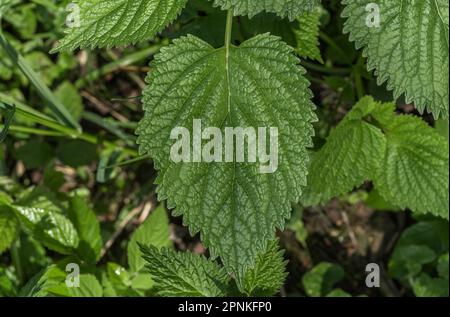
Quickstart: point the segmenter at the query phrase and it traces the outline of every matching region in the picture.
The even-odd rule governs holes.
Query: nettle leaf
[[[395,98],[405,93],[407,102],[414,102],[418,110],[422,112],[426,109],[436,117],[448,117],[448,92],[449,44],[448,40],[449,32],[449,2],[445,0],[418,0],[410,1],[382,0],[375,3],[371,0],[343,0],[345,7],[342,16],[347,18],[344,29],[344,33],[350,33],[350,40],[355,41],[357,48],[364,48],[363,54],[368,57],[368,70],[375,70],[380,85],[387,81],[389,89],[393,89]]]
[[[303,204],[309,206],[328,201],[332,198],[348,192],[363,184],[363,182],[369,180],[373,170],[377,169],[380,160],[382,160],[385,150],[386,142],[385,138],[381,130],[375,126],[365,121],[361,120],[364,116],[376,107],[381,106],[373,101],[371,98],[365,98],[360,101],[347,115],[344,119],[329,135],[326,143],[318,152],[314,154],[309,171],[308,178],[308,185],[302,198]]]
[[[215,49],[200,39],[190,36],[175,40],[173,45],[163,49],[155,58],[152,71],[147,80],[149,85],[145,90],[143,99],[145,114],[137,130],[141,154],[150,154],[160,172],[157,179],[159,199],[168,199],[168,208],[176,208],[173,214],[182,216],[193,234],[200,231],[203,243],[209,248],[213,257],[220,256],[227,270],[235,272],[239,280],[246,268],[253,264],[259,252],[263,251],[267,240],[274,239],[275,228],[282,228],[286,218],[290,217],[291,203],[298,201],[306,181],[307,147],[311,146],[312,127],[311,122],[316,121],[308,82],[303,76],[305,71],[298,65],[298,59],[291,53],[292,49],[276,37],[265,34],[253,38],[236,47]],[[260,172],[261,163],[219,163],[174,163],[170,158],[170,151],[174,141],[169,138],[174,127],[185,127],[192,135],[194,119],[201,119],[203,127],[217,127],[224,133],[225,127],[277,127],[279,136],[278,145],[278,169],[273,174],[264,174]]]
[[[408,208],[417,213],[428,213],[448,219],[449,196],[448,191],[449,164],[448,144],[445,138],[420,118],[412,115],[395,115],[394,104],[381,104],[373,101],[372,97],[364,97],[330,135],[326,143],[313,157],[308,178],[308,186],[302,199],[305,206],[327,201],[332,197],[345,193],[360,185],[366,180],[373,181],[377,192],[390,204],[403,209]]]
[[[277,240],[269,241],[266,251],[258,256],[254,267],[252,267],[245,273],[243,285],[243,292],[249,296],[257,296],[259,297],[272,296],[279,291],[283,284],[287,275],[285,271],[287,262],[283,258],[284,251],[280,250]]]
[[[142,257],[138,244],[138,243],[146,245],[152,245],[158,248],[169,247],[173,244],[169,238],[170,233],[169,230],[169,220],[165,209],[163,205],[161,205],[153,211],[139,228],[134,233],[129,243],[127,251],[128,253],[128,262],[132,272],[139,272],[144,268],[145,262]]]
[[[296,37],[297,46],[296,47],[296,51],[299,56],[303,58],[308,58],[323,63],[319,46],[319,34],[321,22],[320,19],[322,12],[318,7],[314,11],[303,13],[298,19],[298,25],[292,29]]]
[[[219,6],[224,10],[232,9],[235,16],[236,15],[248,15],[252,17],[259,13],[264,12],[274,13],[282,17],[287,17],[291,20],[295,19],[304,12],[311,11],[320,3],[320,0],[249,0],[213,0],[215,6]]]
[[[170,23],[175,20],[186,4],[187,0],[76,0],[73,4],[69,18],[71,23],[70,27],[66,30],[66,35],[52,52],[65,50],[70,51],[79,48],[111,47],[132,44],[149,39],[162,30]]]
[[[407,115],[401,115],[384,122],[387,142],[386,152],[377,172],[373,179],[375,186],[384,199],[403,209],[408,208],[418,213],[429,213],[449,220],[449,154],[448,143],[438,132],[418,117]]]
[[[0,240],[0,254],[9,248],[16,238],[19,232],[20,228],[20,224],[17,218],[14,213],[9,206],[0,202],[0,233],[1,231]]]
[[[216,263],[207,259],[203,256],[193,254],[189,252],[177,252],[173,250],[165,248],[159,249],[153,246],[145,246],[141,245],[141,249],[144,258],[147,262],[146,268],[150,273],[155,281],[158,294],[165,297],[221,297],[226,296],[230,279],[225,270]]]

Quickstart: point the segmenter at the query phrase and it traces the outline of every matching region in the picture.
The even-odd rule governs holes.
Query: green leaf
[[[225,271],[218,264],[199,255],[195,255],[189,252],[177,252],[173,250],[165,248],[159,250],[153,246],[143,246],[142,244],[141,249],[144,258],[147,262],[146,268],[150,273],[155,281],[156,287],[160,296],[171,297],[219,297],[226,296],[226,291],[228,288],[229,278]]]
[[[372,180],[377,191],[386,202],[402,209],[408,208],[419,214],[430,213],[448,219],[449,198],[448,191],[449,165],[448,143],[439,133],[420,118],[412,115],[395,115],[393,103],[381,104],[373,101],[372,97],[364,97],[347,115],[344,119],[330,134],[326,143],[313,157],[308,178],[308,186],[302,199],[304,204],[311,205],[326,201],[333,197],[347,192],[360,185],[366,180]]]
[[[55,95],[60,101],[64,103],[68,111],[72,116],[75,120],[79,121],[81,117],[83,110],[83,105],[82,98],[73,84],[68,81],[65,81],[57,87],[55,91]]]
[[[324,296],[330,293],[332,290],[333,285],[343,279],[345,274],[341,266],[339,265],[326,262],[321,262],[305,274],[302,278],[302,283],[305,291],[308,296],[313,297],[317,297]]]
[[[72,222],[78,234],[80,242],[79,243],[77,252],[81,255],[83,259],[92,264],[95,264],[99,258],[102,245],[102,238],[100,234],[100,226],[94,211],[90,208],[85,200],[78,196],[70,197],[68,215],[69,218]]]
[[[52,52],[64,50],[72,51],[78,48],[112,47],[132,44],[149,39],[162,30],[177,17],[186,4],[187,0],[85,0],[83,1],[77,0],[70,15],[74,17],[79,13],[79,26],[76,22],[66,30],[66,35]]]
[[[80,279],[80,283],[79,287],[75,287],[67,288],[71,297],[103,297],[103,289],[101,285],[95,276],[90,274],[80,274],[79,279]]]
[[[303,58],[308,58],[323,63],[319,46],[319,34],[321,22],[320,20],[322,12],[318,7],[314,11],[305,13],[299,16],[298,21],[299,21],[298,26],[293,28],[293,31],[296,37],[297,46],[296,47],[296,52]]]
[[[417,297],[449,297],[449,284],[447,280],[440,278],[431,278],[428,274],[422,273],[418,278],[414,279],[412,285],[414,293]]]
[[[287,17],[292,21],[305,12],[312,11],[320,2],[320,0],[244,0],[214,0],[214,5],[219,6],[224,10],[232,9],[235,16],[236,15],[248,15],[252,17],[261,12],[267,12],[274,13],[281,17]]]
[[[139,292],[132,288],[132,277],[126,269],[119,265],[115,263],[107,263],[107,273],[108,279],[113,289],[115,294],[114,296],[139,296]]]
[[[170,247],[172,244],[169,238],[169,222],[166,211],[162,204],[152,212],[140,227],[136,230],[132,236],[127,249],[129,266],[132,272],[139,272],[144,268],[145,262],[142,257],[138,244],[151,245],[159,249],[163,247]]]
[[[103,291],[102,287],[94,275],[90,274],[79,274],[79,281],[80,283],[78,287],[68,287],[65,282],[68,273],[66,272],[58,266],[53,264],[44,269],[29,280],[25,286],[21,290],[19,296],[28,297],[55,297],[53,296],[62,297],[99,297],[103,296]]]
[[[86,165],[97,159],[97,151],[95,145],[85,142],[81,140],[72,140],[61,143],[57,150],[56,156],[65,164],[75,168],[81,166]]]
[[[443,255],[439,258],[438,263],[437,269],[440,277],[441,277],[448,280],[449,278],[449,253]]]
[[[17,291],[13,279],[10,271],[5,268],[0,266],[0,297],[5,297],[3,296],[12,297],[17,295]]]
[[[19,148],[17,149],[16,154],[17,159],[22,160],[25,165],[27,169],[34,169],[39,168],[45,166],[46,163],[52,159],[53,155],[53,150],[48,144],[37,139],[29,141]]]
[[[386,140],[381,130],[377,127],[361,119],[382,105],[374,102],[372,98],[368,97],[362,99],[347,115],[344,119],[329,135],[326,143],[318,152],[313,155],[308,177],[308,185],[302,198],[303,205],[315,205],[322,202],[325,202],[332,198],[350,191],[354,188],[362,185],[364,181],[370,180],[373,170],[377,170],[379,162],[382,160],[385,150]]]
[[[1,231],[0,240],[0,254],[9,248],[12,244],[16,238],[20,229],[20,224],[16,216],[9,206],[4,204],[0,201],[0,233]]]
[[[326,297],[351,297],[351,295],[350,294],[346,292],[341,289],[335,289],[326,295]]]
[[[448,222],[443,220],[437,220],[433,221],[423,221],[415,224],[411,226],[404,230],[398,242],[397,243],[396,248],[400,248],[405,247],[412,245],[425,245],[432,249],[436,254],[441,254],[445,253],[449,251],[449,229]]]
[[[415,276],[421,272],[423,265],[429,263],[433,262],[436,258],[436,253],[431,249],[427,246],[423,245],[408,245],[410,246],[396,247],[396,248],[389,262],[389,272],[391,276],[401,279],[406,279]]]
[[[41,188],[37,188],[26,197],[15,204],[11,206],[21,222],[33,236],[37,240],[42,243],[47,247],[57,252],[64,254],[72,254],[78,246],[79,238],[76,229],[72,223],[62,212],[59,205],[55,204],[49,194]]]
[[[448,117],[449,98],[448,91],[449,79],[448,75],[449,61],[449,17],[448,13],[449,5],[447,0],[400,1],[392,0],[383,0],[375,3],[371,0],[344,0],[345,9],[341,15],[347,19],[344,29],[344,33],[350,33],[350,40],[355,42],[357,48],[364,48],[363,54],[368,57],[368,70],[375,70],[380,85],[387,81],[389,89],[393,89],[395,98],[405,93],[407,103],[414,103],[420,112],[426,110],[432,112],[435,117]],[[379,12],[379,26],[373,18],[378,13],[369,9],[374,7],[374,3]]]
[[[408,208],[417,213],[429,213],[449,220],[449,153],[448,144],[442,136],[418,117],[402,115],[387,119],[379,119],[385,129],[387,142],[385,154],[373,179],[375,187],[385,200],[403,209]]]
[[[272,241],[269,241],[266,251],[258,256],[254,267],[249,268],[244,276],[243,288],[242,291],[249,296],[253,296],[262,297],[271,296],[278,292],[284,283],[287,274],[285,271],[287,262],[284,260],[283,255],[284,251],[281,251],[276,240]]]
[[[19,295],[21,297],[43,297],[50,296],[50,294],[56,294],[60,296],[68,296],[68,292],[66,287],[62,285],[62,280],[63,282],[68,274],[55,265],[50,265],[50,266],[42,270],[30,279],[24,287],[20,290]]]
[[[298,201],[306,181],[307,147],[311,146],[312,122],[316,120],[308,81],[303,77],[304,71],[298,64],[298,60],[291,54],[292,49],[275,37],[265,34],[251,39],[236,47],[215,49],[196,37],[188,36],[174,41],[173,45],[163,49],[155,58],[152,71],[147,80],[149,85],[145,90],[143,99],[145,114],[137,130],[140,155],[149,154],[159,171],[157,180],[159,199],[168,199],[168,208],[176,208],[174,214],[183,216],[192,234],[200,231],[203,243],[209,248],[213,258],[220,256],[227,270],[235,272],[239,279],[247,267],[253,265],[259,252],[264,249],[266,241],[274,238],[275,228],[282,228],[286,218],[290,216],[291,203]],[[277,172],[262,174],[259,163],[227,163],[223,162],[199,163],[175,163],[169,159],[173,140],[169,139],[173,127],[184,127],[192,133],[193,119],[201,119],[203,127],[218,127],[223,134],[226,127],[277,127],[279,131],[279,162]]]

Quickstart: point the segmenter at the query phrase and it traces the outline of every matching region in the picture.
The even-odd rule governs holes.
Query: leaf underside
[[[350,40],[355,42],[357,48],[364,48],[363,54],[368,58],[368,70],[374,70],[378,78],[378,85],[387,82],[389,89],[393,89],[395,98],[405,93],[407,103],[413,103],[421,113],[426,109],[436,117],[448,117],[448,91],[449,79],[448,75],[449,61],[449,44],[448,40],[449,32],[449,0],[382,0],[375,2],[379,9],[380,22],[378,27],[372,23],[370,28],[365,21],[371,18],[371,12],[366,10],[366,5],[373,4],[373,0],[344,0],[343,3],[346,7],[341,15],[347,19],[344,29],[344,33],[350,33]]]
[[[298,201],[306,181],[307,147],[311,146],[312,122],[316,120],[308,82],[303,76],[304,70],[300,68],[291,48],[275,37],[265,34],[246,41],[239,47],[231,47],[228,56],[225,48],[216,49],[192,35],[174,41],[174,45],[164,48],[155,59],[143,100],[145,114],[137,130],[140,154],[149,153],[153,159],[160,174],[157,179],[159,199],[168,199],[168,208],[176,208],[174,214],[183,216],[192,233],[201,232],[202,241],[209,247],[213,257],[220,256],[227,270],[236,272],[239,278],[248,266],[253,264],[257,255],[265,247],[266,241],[274,238],[275,228],[282,228],[291,208],[291,203]],[[279,160],[277,172],[270,174],[260,174],[260,163],[175,163],[170,160],[170,149],[174,141],[169,139],[173,127],[185,127],[192,133],[192,119],[202,119],[202,127],[219,127],[224,133],[224,127],[277,127],[279,135]]]
[[[70,51],[80,48],[111,47],[132,44],[151,38],[166,27],[170,23],[175,20],[185,6],[188,0],[86,0],[82,1],[78,0],[73,3],[79,7],[79,25],[74,24],[66,30],[66,35],[52,52],[65,50]],[[74,8],[71,15],[75,17],[78,12]]]
[[[244,0],[214,0],[214,5],[219,6],[224,10],[232,9],[235,16],[236,15],[248,15],[252,17],[259,13],[263,12],[274,13],[281,17],[287,17],[292,21],[305,12],[312,11],[320,2],[320,0]]]

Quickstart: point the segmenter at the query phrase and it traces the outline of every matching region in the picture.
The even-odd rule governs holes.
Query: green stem
[[[340,56],[347,64],[352,64],[352,62],[348,57],[348,56],[344,51],[334,40],[324,33],[320,31],[319,35],[320,39],[329,45],[329,46],[334,48],[335,50]]]
[[[81,127],[65,107],[45,84],[41,77],[30,67],[28,63],[16,50],[9,42],[0,30],[0,47],[2,47],[6,54],[17,67],[21,70],[38,92],[43,100],[46,101],[56,118],[60,123],[66,126],[74,128],[79,131],[81,131]]]
[[[229,48],[230,48],[232,34],[233,18],[233,14],[232,10],[228,10],[227,15],[226,23],[225,38],[225,46],[227,53],[229,52]]]
[[[99,69],[93,71],[82,78],[76,81],[75,85],[77,89],[83,88],[85,86],[101,77],[114,72],[124,67],[129,66],[140,61],[145,59],[155,54],[155,53],[163,46],[159,44],[148,48],[126,56],[122,58],[116,60],[103,66]]]
[[[308,62],[307,61],[303,61],[302,60],[301,65],[311,70],[323,73],[329,74],[340,75],[344,75],[351,74],[352,70],[348,68],[327,67]]]
[[[39,135],[53,137],[64,137],[67,136],[63,133],[55,131],[49,130],[45,130],[20,126],[13,126],[13,125],[9,127],[9,131],[22,133],[34,135]],[[0,125],[0,129],[4,126]]]
[[[102,141],[95,136],[90,134],[81,132],[75,129],[67,127],[54,120],[34,109],[0,92],[0,101],[10,104],[14,104],[16,107],[16,115],[21,116],[33,122],[44,126],[53,130],[52,133],[58,132],[69,138],[82,140],[89,143],[97,145],[101,142],[103,146],[107,148],[116,149],[120,148],[123,152],[133,157],[137,157],[138,155],[137,150],[121,146],[113,142],[106,141]]]
[[[21,263],[19,254],[18,249],[20,245],[19,239],[12,244],[10,252],[13,264],[20,284],[22,284],[23,281],[24,283],[24,275]]]

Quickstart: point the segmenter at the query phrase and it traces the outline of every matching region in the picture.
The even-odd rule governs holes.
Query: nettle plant
[[[317,120],[305,69],[300,66],[299,56],[321,61],[318,39],[321,0],[203,0],[205,8],[213,6],[226,11],[224,45],[216,47],[193,35],[181,36],[155,56],[143,95],[144,115],[137,129],[139,153],[152,159],[158,172],[158,199],[166,201],[173,214],[181,216],[192,234],[200,233],[202,241],[209,251],[209,258],[188,253],[178,253],[162,246],[139,245],[147,268],[162,296],[178,296],[273,295],[279,290],[286,276],[283,255],[276,241],[276,229],[282,230],[294,204],[316,205],[348,192],[368,181],[372,181],[375,189],[385,201],[401,209],[409,209],[418,214],[431,214],[448,220],[448,159],[448,141],[418,116],[397,114],[394,103],[381,103],[368,96],[361,99],[331,133],[323,147],[313,153],[314,124]],[[421,114],[426,110],[436,118],[448,118],[448,39],[449,21],[447,0],[420,0],[409,1],[387,0],[344,0],[345,31],[367,59],[367,68],[375,72],[379,84],[387,83],[387,89],[393,90],[395,99],[404,94],[407,103],[413,103]],[[70,28],[52,52],[123,46],[149,40],[175,20],[187,4],[187,0],[82,0],[74,2],[77,22]],[[277,127],[279,135],[278,168],[274,173],[259,173],[260,164],[249,162],[218,162],[176,163],[170,160],[170,149],[174,142],[170,135],[173,129],[180,126],[192,130],[193,119],[200,119],[206,127]],[[300,22],[301,30],[296,29],[298,47],[294,49],[270,32],[273,25],[265,24],[256,16],[262,12],[277,14],[277,27],[296,28]],[[261,29],[268,31],[238,44],[232,40],[233,22],[236,16],[249,18],[256,33]]]

